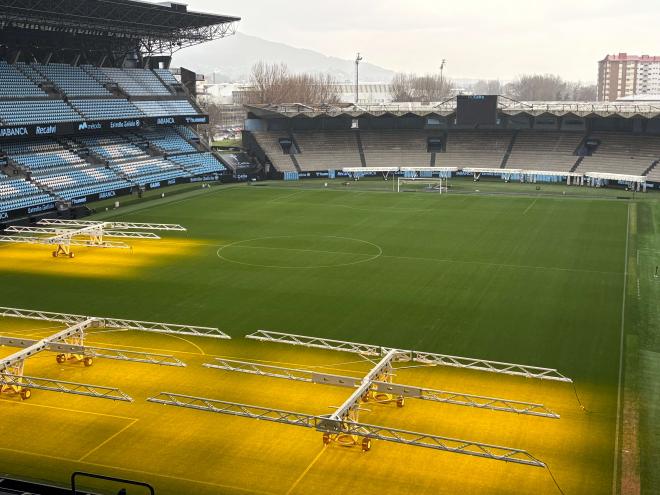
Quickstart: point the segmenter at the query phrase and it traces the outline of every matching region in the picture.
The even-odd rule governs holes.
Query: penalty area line
[[[288,490],[285,495],[291,495],[303,479],[313,467],[317,462],[325,451],[328,445],[324,445],[322,449],[315,457],[303,472],[296,480]]]
[[[135,419],[115,433],[95,447],[89,451],[84,455],[78,459],[78,463],[82,461],[101,448],[115,438],[137,423],[140,419]]]

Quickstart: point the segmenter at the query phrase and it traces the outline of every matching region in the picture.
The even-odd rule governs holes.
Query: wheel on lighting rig
[[[91,356],[87,356],[83,358],[83,363],[85,367],[88,367],[92,366],[93,362],[93,358]]]
[[[371,439],[369,438],[363,438],[362,441],[361,447],[363,452],[367,452],[371,450]]]
[[[73,259],[75,256],[76,255],[72,252],[70,252],[68,256],[69,256],[70,259]]]
[[[397,408],[398,407],[400,408],[404,407],[405,403],[405,401],[404,397],[398,397],[396,401]]]
[[[52,252],[52,256],[56,258],[57,256],[58,258],[58,253],[56,250]]]
[[[31,396],[31,390],[25,388],[21,390],[20,395],[22,399],[22,400],[26,400],[30,398]]]
[[[66,362],[66,356],[63,354],[59,354],[56,356],[56,360],[58,364],[62,364]]]
[[[324,433],[323,436],[323,444],[325,445],[329,445],[331,442],[330,434],[328,433]]]

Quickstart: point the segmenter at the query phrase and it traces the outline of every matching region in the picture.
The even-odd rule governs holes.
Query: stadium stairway
[[[357,145],[360,157],[361,165],[363,167],[367,167],[366,157],[363,144],[361,135],[359,130],[356,130],[355,133]]]
[[[513,150],[515,143],[517,137],[519,133],[519,130],[515,130],[512,136],[501,163],[500,168],[506,168],[506,166]]]
[[[431,154],[430,152],[430,165],[431,167],[435,167],[436,165],[436,158],[437,160],[436,152],[432,152]]]
[[[297,172],[301,173],[301,168],[299,163],[295,155],[296,154],[289,154],[289,156]]]
[[[648,176],[657,166],[659,162],[660,164],[660,160],[654,160],[650,165],[642,174],[644,176]]]
[[[571,168],[570,171],[571,173],[576,171],[577,169],[583,161],[585,157],[583,156],[579,156],[574,164]]]

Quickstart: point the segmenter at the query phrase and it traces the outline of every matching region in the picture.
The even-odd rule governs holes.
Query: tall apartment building
[[[654,56],[644,55],[640,56],[623,53],[616,55],[607,55],[603,60],[599,61],[598,78],[598,101],[614,101],[622,97],[638,95],[660,95],[660,56]]]

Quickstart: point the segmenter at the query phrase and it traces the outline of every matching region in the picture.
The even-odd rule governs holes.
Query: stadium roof
[[[172,52],[185,47],[212,40],[234,32],[233,24],[241,19],[237,17],[189,12],[185,4],[172,2],[158,4],[132,0],[0,0],[0,30],[11,29],[95,36],[109,38],[138,40],[165,48]]]
[[[346,116],[352,118],[390,116],[413,116],[428,117],[432,116],[445,117],[456,114],[456,97],[440,103],[398,103],[363,105],[311,106],[299,104],[263,105],[246,105],[247,112],[259,118],[284,118],[305,117],[309,118]],[[518,115],[539,116],[543,115],[562,116],[590,117],[653,118],[660,117],[660,102],[656,104],[633,102],[617,102],[613,103],[601,102],[520,102],[501,97],[498,104],[500,114],[513,116]]]

